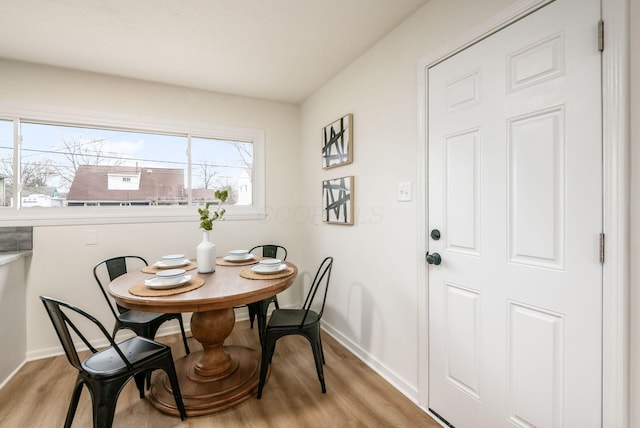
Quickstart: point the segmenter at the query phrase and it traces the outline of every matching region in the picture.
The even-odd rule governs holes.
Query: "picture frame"
[[[323,222],[329,224],[354,225],[354,176],[346,176],[344,177],[323,180],[322,187],[322,202]]]
[[[353,162],[353,115],[350,113],[340,118],[323,128],[322,143],[322,165],[323,169],[327,169],[351,163]]]

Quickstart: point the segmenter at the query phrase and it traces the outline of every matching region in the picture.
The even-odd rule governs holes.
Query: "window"
[[[99,125],[100,117],[94,117],[60,121],[49,120],[44,113],[42,119],[25,118],[0,121],[0,198],[1,214],[9,211],[15,219],[34,218],[60,219],[81,218],[85,224],[90,217],[110,218],[96,208],[125,210],[115,215],[120,219],[131,216],[140,221],[158,221],[158,217],[185,217],[184,221],[195,219],[193,207],[215,201],[215,189],[227,188],[230,195],[226,203],[228,217],[244,218],[264,215],[263,132],[259,131],[183,124],[177,127],[158,122],[156,130],[146,119],[144,131],[137,127],[135,118],[115,126],[112,119],[108,125]],[[19,129],[21,143],[14,142],[14,125]],[[15,179],[14,170],[19,171],[19,183]],[[174,209],[161,211],[158,207]],[[144,214],[139,211],[148,208]]]

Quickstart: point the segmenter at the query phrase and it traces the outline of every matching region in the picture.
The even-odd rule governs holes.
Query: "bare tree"
[[[231,141],[231,143],[238,153],[240,157],[242,163],[246,170],[249,175],[249,178],[252,179],[253,163],[253,151],[249,149],[253,145],[242,142]]]
[[[78,167],[82,165],[102,165],[107,164],[116,166],[122,164],[123,160],[117,156],[112,155],[104,150],[104,146],[107,142],[103,139],[87,139],[83,141],[82,137],[78,139],[66,140],[62,140],[62,147],[55,151],[61,154],[64,160],[63,162],[56,162],[55,167],[56,175],[59,176],[64,186],[70,186],[73,181]]]
[[[42,162],[36,162],[23,164],[21,169],[22,183],[25,188],[30,188],[43,187],[47,186],[49,177],[56,175],[55,169],[49,160]]]
[[[46,160],[44,161],[26,162],[21,165],[21,177],[22,183],[25,188],[46,187],[49,177],[56,175],[56,171],[50,160]],[[4,175],[6,177],[7,186],[12,186],[14,181],[13,164],[11,159],[0,161],[0,175]]]
[[[215,165],[209,161],[205,161],[199,164],[200,170],[199,175],[202,180],[203,184],[203,188],[206,189],[213,188],[215,179],[218,173],[215,169]]]

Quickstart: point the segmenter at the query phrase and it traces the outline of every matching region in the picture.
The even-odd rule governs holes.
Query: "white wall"
[[[295,263],[301,258],[302,244],[300,225],[290,220],[302,191],[300,182],[298,110],[297,106],[138,81],[9,61],[0,60],[0,93],[3,102],[27,103],[103,112],[110,114],[128,114],[140,117],[152,117],[174,121],[189,121],[239,127],[265,129],[266,138],[266,202],[268,217],[266,221],[224,221],[215,224],[212,236],[219,252],[268,242],[284,244],[288,249],[291,260]],[[111,328],[111,316],[92,276],[91,268],[102,259],[126,253],[141,255],[151,262],[163,254],[180,252],[195,258],[195,248],[201,239],[197,213],[194,207],[194,223],[34,227],[33,255],[27,280],[27,350],[29,358],[43,355],[59,344],[37,296],[46,294],[70,301],[89,310]],[[301,290],[295,285],[278,300],[285,305],[298,300]],[[85,245],[85,232],[88,228],[97,231],[97,245]],[[297,263],[302,272],[308,268],[303,264]]]
[[[417,283],[417,269],[424,269],[424,256],[419,245],[416,202],[397,202],[398,182],[411,181],[414,191],[417,180],[418,123],[417,112],[417,66],[419,61],[435,50],[512,3],[508,0],[474,1],[431,0],[415,14],[303,103],[301,111],[302,163],[308,166],[303,175],[305,188],[304,203],[310,206],[318,206],[321,180],[346,175],[355,175],[355,205],[357,213],[354,226],[316,225],[310,228],[310,247],[304,254],[304,265],[318,263],[324,255],[332,254],[336,257],[326,318],[329,328],[415,401],[418,396],[418,289],[426,285]],[[348,112],[354,114],[354,164],[327,170],[321,170],[320,160],[321,128]]]
[[[0,386],[24,362],[27,336],[25,308],[26,300],[26,294],[24,286],[27,267],[30,262],[30,256],[0,256],[0,342],[3,350],[0,360]]]

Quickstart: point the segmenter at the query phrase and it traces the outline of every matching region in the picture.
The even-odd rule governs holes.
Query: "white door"
[[[429,308],[429,408],[457,428],[536,427],[595,427],[601,425],[602,277],[598,243],[602,229],[600,59],[597,43],[599,0],[558,0],[428,70],[428,231],[439,230],[440,239],[429,237],[430,262],[436,262],[435,252],[441,257],[441,264],[428,264]]]

